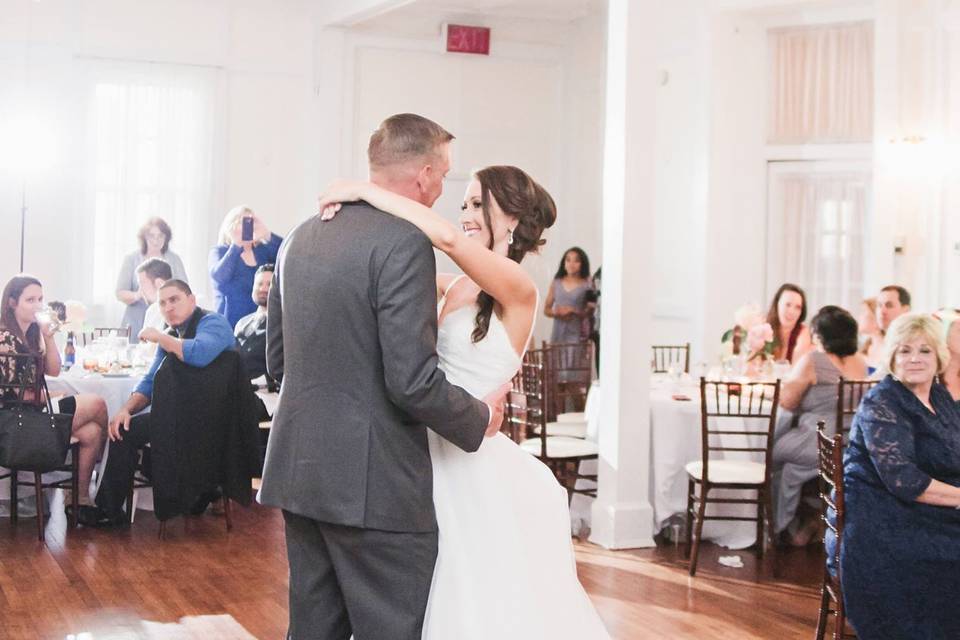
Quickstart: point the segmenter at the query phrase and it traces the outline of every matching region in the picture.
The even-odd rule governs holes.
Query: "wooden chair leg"
[[[128,523],[132,525],[134,518],[134,495],[135,477],[131,479],[126,500],[126,514]]]
[[[166,521],[160,521],[159,529],[158,534],[158,540],[165,540],[166,536]]]
[[[36,513],[38,532],[38,538],[40,542],[44,542],[44,528],[43,505],[43,491],[41,474],[36,472],[34,474],[34,480],[36,507],[37,515]]]
[[[225,516],[226,526],[228,532],[232,531],[233,526],[232,519],[231,500],[225,493],[222,498],[223,502],[224,516]]]
[[[829,578],[825,574],[821,590],[820,606],[816,630],[815,640],[824,640],[829,614],[830,596],[826,585]]]
[[[694,519],[693,506],[694,508],[694,499],[695,483],[693,479],[689,477],[688,482],[688,495],[686,515],[686,542],[684,556],[689,560],[691,550]]]
[[[845,637],[846,624],[844,603],[841,596],[836,604],[835,617],[834,640],[841,640]]]
[[[18,522],[18,486],[19,472],[16,470],[11,470],[10,485],[11,517],[10,515],[11,523],[14,524]]]
[[[768,554],[772,568],[772,573],[775,579],[780,576],[779,556],[773,535],[774,529],[774,515],[772,501],[772,492],[769,487],[765,489],[765,508],[766,514],[764,544],[765,547],[769,537],[769,549]]]
[[[79,465],[78,461],[79,453],[79,444],[76,443],[71,446],[71,504],[72,512],[69,521],[70,528],[76,528],[78,524],[79,502]]]
[[[709,488],[708,483],[702,481],[700,500],[698,510],[698,515],[694,535],[690,564],[689,574],[691,577],[695,576],[704,522],[705,512]]]
[[[764,527],[766,515],[766,502],[763,489],[758,489],[757,516],[757,531],[756,535],[757,555],[760,560],[764,557],[765,537],[765,529]]]

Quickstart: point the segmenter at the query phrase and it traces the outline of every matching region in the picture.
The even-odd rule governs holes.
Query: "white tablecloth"
[[[103,398],[107,405],[109,416],[115,415],[126,401],[142,377],[142,372],[138,372],[125,377],[105,377],[100,374],[91,374],[77,366],[57,377],[47,377],[47,385],[52,395],[73,395],[83,393],[95,394]]]

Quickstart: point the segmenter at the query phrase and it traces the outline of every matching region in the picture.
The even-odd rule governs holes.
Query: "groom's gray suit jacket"
[[[279,403],[273,419],[259,501],[322,522],[386,531],[425,532],[437,530],[432,494],[432,472],[425,426],[464,450],[473,452],[481,445],[489,414],[485,404],[448,382],[438,367],[435,259],[429,240],[415,226],[363,203],[346,204],[332,221],[322,222],[315,216],[298,226],[285,240],[279,252],[269,303],[267,363],[271,376],[282,377]]]

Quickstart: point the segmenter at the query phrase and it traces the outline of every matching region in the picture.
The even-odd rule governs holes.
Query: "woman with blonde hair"
[[[866,394],[852,423],[849,446],[844,457],[845,520],[839,566],[830,568],[841,576],[847,615],[860,640],[943,639],[960,638],[960,619],[955,610],[956,593],[960,592],[960,408],[936,377],[944,371],[951,356],[944,342],[941,323],[930,315],[906,314],[896,319],[886,332],[884,365],[890,373]],[[832,558],[837,540],[827,537],[828,558]]]
[[[224,218],[219,231],[219,244],[210,251],[209,268],[215,299],[215,310],[226,317],[231,326],[235,326],[240,319],[256,310],[256,304],[251,297],[256,270],[263,265],[275,262],[282,238],[270,232],[259,216],[248,206],[240,205],[231,209]],[[252,233],[249,239],[244,239],[243,229],[245,217],[251,221],[246,224],[252,225]]]

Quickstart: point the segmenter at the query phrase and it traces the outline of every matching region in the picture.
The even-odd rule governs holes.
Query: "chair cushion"
[[[571,412],[569,413],[562,413],[557,415],[556,421],[561,423],[570,422],[586,422],[585,412]]]
[[[598,444],[581,439],[557,436],[547,437],[547,458],[573,458],[593,456],[598,454]],[[541,440],[537,438],[530,438],[520,444],[521,448],[531,454],[537,456],[541,455]]]
[[[587,422],[558,422],[547,423],[546,428],[548,436],[559,436],[584,439],[586,437],[587,429]],[[536,427],[534,431],[538,435],[540,435],[541,427]]]
[[[709,481],[716,483],[764,484],[764,464],[750,461],[728,460],[715,460],[711,459],[709,465]],[[696,461],[687,464],[685,468],[688,474],[702,481],[703,465],[702,461]]]

